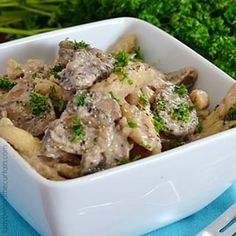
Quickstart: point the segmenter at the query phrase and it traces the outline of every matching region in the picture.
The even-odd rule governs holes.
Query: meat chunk
[[[166,80],[176,85],[184,84],[188,89],[192,87],[195,83],[197,79],[198,75],[198,73],[196,69],[191,67],[187,67],[180,69],[180,70],[169,73],[166,76]]]
[[[67,63],[66,67],[60,74],[60,85],[67,91],[74,92],[79,89],[83,89],[91,87],[96,81],[102,79],[107,78],[113,69],[114,61],[113,57],[109,54],[106,54],[99,50],[95,48],[86,47],[88,48],[79,49],[75,52],[72,60]]]
[[[59,120],[57,120],[51,124],[47,131],[43,140],[42,154],[54,158],[59,158],[64,155],[64,153],[76,154],[81,160],[81,173],[82,175],[94,172],[98,170],[109,168],[116,165],[118,161],[127,156],[132,146],[128,142],[127,137],[123,134],[121,129],[116,124],[119,120],[121,116],[119,105],[107,95],[99,92],[89,91],[79,91],[76,95],[73,101],[68,104],[66,109]],[[79,129],[80,136],[75,137],[76,133],[75,125],[75,121],[77,121],[77,129]]]
[[[168,85],[156,95],[154,104],[154,122],[156,130],[160,133],[161,142],[163,151],[182,145],[188,142],[192,139],[193,134],[197,127],[199,122],[197,116],[197,112],[190,99],[188,95],[179,95],[175,90],[176,87],[173,85]]]
[[[22,68],[20,64],[18,64],[15,60],[11,59],[10,58],[7,62],[7,76],[12,79],[16,79],[20,77],[23,77],[24,73]]]
[[[26,81],[22,80],[14,87],[4,97],[0,102],[0,111],[6,113],[8,118],[14,123],[14,125],[27,131],[31,133],[32,135],[37,136],[42,135],[48,126],[50,122],[56,118],[54,110],[52,105],[49,99],[47,99],[46,104],[46,108],[44,112],[37,116],[31,113],[29,104],[31,89],[30,84]]]
[[[68,114],[70,115],[79,114],[81,118],[85,124],[96,128],[100,126],[108,126],[114,123],[114,121],[120,118],[121,114],[120,109],[118,103],[114,101],[111,97],[100,92],[82,90],[78,91],[74,98],[73,102],[70,102],[67,107],[66,112],[62,116],[62,118]]]
[[[65,67],[67,64],[69,62],[73,60],[76,49],[73,44],[73,43],[68,40],[64,40],[59,43],[59,50],[58,55],[59,53],[59,58],[57,59],[57,63]]]
[[[156,118],[163,126],[162,131],[165,135],[177,137],[184,137],[193,134],[198,124],[198,119],[196,110],[191,101],[188,95],[181,95],[176,92],[176,87],[173,85],[168,85],[157,94],[155,103],[154,104],[156,114]]]
[[[30,80],[35,76],[45,77],[47,69],[47,67],[41,60],[35,59],[29,59],[25,62],[27,63],[21,64],[17,63],[15,60],[11,59],[7,61],[7,76],[12,79],[17,79],[22,78]]]

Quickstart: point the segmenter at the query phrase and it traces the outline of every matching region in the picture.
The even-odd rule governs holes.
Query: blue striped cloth
[[[226,191],[212,203],[200,211],[191,216],[188,217],[176,223],[170,225],[161,229],[145,234],[145,236],[193,236],[202,229],[210,223],[227,209],[231,205],[236,201],[236,184],[235,184]],[[4,226],[3,222],[2,211],[0,211],[0,236],[39,236],[37,232],[28,224],[24,220],[12,207],[7,204],[7,220],[5,224],[7,223],[7,231],[5,234],[2,230],[6,229],[6,225]],[[4,204],[2,197],[0,195],[0,209],[2,209],[2,204]]]

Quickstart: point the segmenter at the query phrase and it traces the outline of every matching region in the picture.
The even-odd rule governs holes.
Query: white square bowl
[[[0,166],[0,172],[4,173],[0,179],[0,185],[2,193],[13,207],[42,235],[49,236],[80,236],[101,235],[105,236],[128,235],[139,235],[163,226],[187,216],[204,207],[231,185],[236,178],[236,152],[235,145],[236,129],[232,129],[191,143],[142,160],[76,179],[59,182],[47,180],[41,176],[10,147],[4,140],[0,139],[0,149],[1,153]],[[22,63],[29,58],[40,58],[50,64],[56,56],[58,42],[68,37],[72,39],[83,40],[98,48],[105,50],[117,40],[123,33],[131,31],[137,34],[138,40],[147,62],[155,64],[164,72],[171,71],[187,66],[193,66],[199,71],[199,78],[195,86],[205,90],[209,93],[211,100],[211,107],[215,106],[223,97],[235,81],[215,66],[186,46],[163,31],[143,21],[132,18],[118,18],[56,31],[5,43],[0,45],[0,70],[3,74],[7,58],[13,58]]]

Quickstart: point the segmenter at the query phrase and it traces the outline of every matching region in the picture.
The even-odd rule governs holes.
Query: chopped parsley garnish
[[[141,142],[140,145],[146,149],[149,150],[153,149],[152,148],[152,146],[151,145],[147,143]]]
[[[56,114],[60,115],[65,109],[67,102],[59,98],[57,94],[56,90],[54,86],[53,86],[49,88],[51,89],[50,90],[49,97],[51,100],[53,106],[55,110]]]
[[[138,160],[143,157],[140,155],[136,155],[133,157],[131,157],[131,160],[134,161]]]
[[[229,121],[236,120],[236,105],[234,105],[231,107],[230,108],[225,118],[225,120]]]
[[[172,112],[171,116],[173,120],[176,120],[184,123],[188,122],[189,118],[190,118],[190,114],[189,107],[182,103],[183,104],[180,104],[175,108],[172,110]]]
[[[136,156],[129,158],[131,159],[123,159],[121,160],[116,164],[121,165],[126,164],[131,162],[136,161],[142,158],[142,156],[140,155],[134,155]]]
[[[117,165],[121,165],[126,164],[131,162],[131,160],[129,159],[124,159],[120,160],[117,164]]]
[[[83,106],[85,103],[86,96],[85,93],[82,93],[76,97],[76,101],[74,102],[78,105],[76,106]]]
[[[138,127],[137,123],[131,120],[129,120],[127,121],[129,128],[137,128]]]
[[[47,103],[47,97],[40,94],[36,92],[32,91],[30,94],[29,105],[30,111],[32,114],[37,116],[46,111]]]
[[[129,59],[129,54],[126,52],[122,50],[118,52],[117,52],[114,57],[115,59],[115,68],[122,68],[128,65]]]
[[[194,104],[190,104],[188,108],[190,112],[194,110],[195,109],[195,105]]]
[[[115,64],[114,67],[113,72],[117,73],[122,77],[121,81],[127,79],[128,84],[131,85],[133,84],[133,82],[132,80],[128,78],[128,76],[127,72],[125,72],[123,68],[128,65],[130,58],[128,53],[122,50],[118,52],[114,55],[115,60]]]
[[[144,60],[142,53],[141,55],[141,51],[140,47],[134,47],[132,50],[133,53],[135,54],[134,59],[138,60],[139,61],[143,61],[143,58]]]
[[[16,84],[17,83],[11,80],[6,76],[4,76],[0,78],[0,89],[7,91],[11,90]]]
[[[202,124],[200,122],[196,128],[196,132],[198,133],[201,133],[203,129]]]
[[[58,64],[59,65],[55,65],[52,69],[51,67],[51,72],[54,76],[55,78],[59,79],[60,78],[58,74],[58,73],[62,71],[64,67],[63,66]]]
[[[74,135],[72,139],[73,142],[81,141],[84,135],[84,131],[81,121],[79,117],[74,117],[72,120],[72,129],[74,133]]]
[[[159,115],[158,113],[155,113],[153,117],[153,124],[156,132],[159,133],[166,130],[166,127],[162,119]]]
[[[112,99],[113,99],[118,102],[120,101],[120,98],[117,96],[111,91],[109,93]]]
[[[38,77],[38,73],[37,72],[33,72],[32,75],[33,80],[34,79]]]
[[[126,72],[122,69],[120,71],[116,71],[116,73],[120,75],[122,77],[121,81],[123,81],[127,79],[128,79],[128,73]]]
[[[75,49],[81,49],[86,48],[90,45],[88,44],[83,41],[77,41],[75,40],[72,42]]]
[[[183,84],[182,84],[178,86],[175,86],[175,92],[181,97],[185,97],[183,96],[187,95],[188,91],[185,85]]]
[[[129,85],[132,85],[133,83],[134,82],[130,79],[127,80],[127,81]]]
[[[166,110],[165,109],[165,105],[166,107],[165,102],[162,98],[158,98],[156,102],[157,109],[160,111]]]
[[[142,93],[141,94],[139,97],[139,100],[142,106],[145,107],[149,105],[149,101],[147,97]]]

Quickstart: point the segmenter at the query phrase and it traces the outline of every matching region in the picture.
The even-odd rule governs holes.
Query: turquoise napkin
[[[160,229],[144,235],[147,236],[193,236],[202,229],[210,223],[227,209],[231,205],[236,201],[236,184],[235,184],[226,191],[219,197],[209,205],[200,211],[191,216],[188,217],[176,223],[170,225],[161,229]],[[3,223],[2,210],[0,210],[0,236],[39,236],[37,232],[35,232],[33,228],[28,224],[24,220],[11,206],[7,204],[7,232],[3,234]],[[2,209],[3,199],[0,195],[0,209]]]

